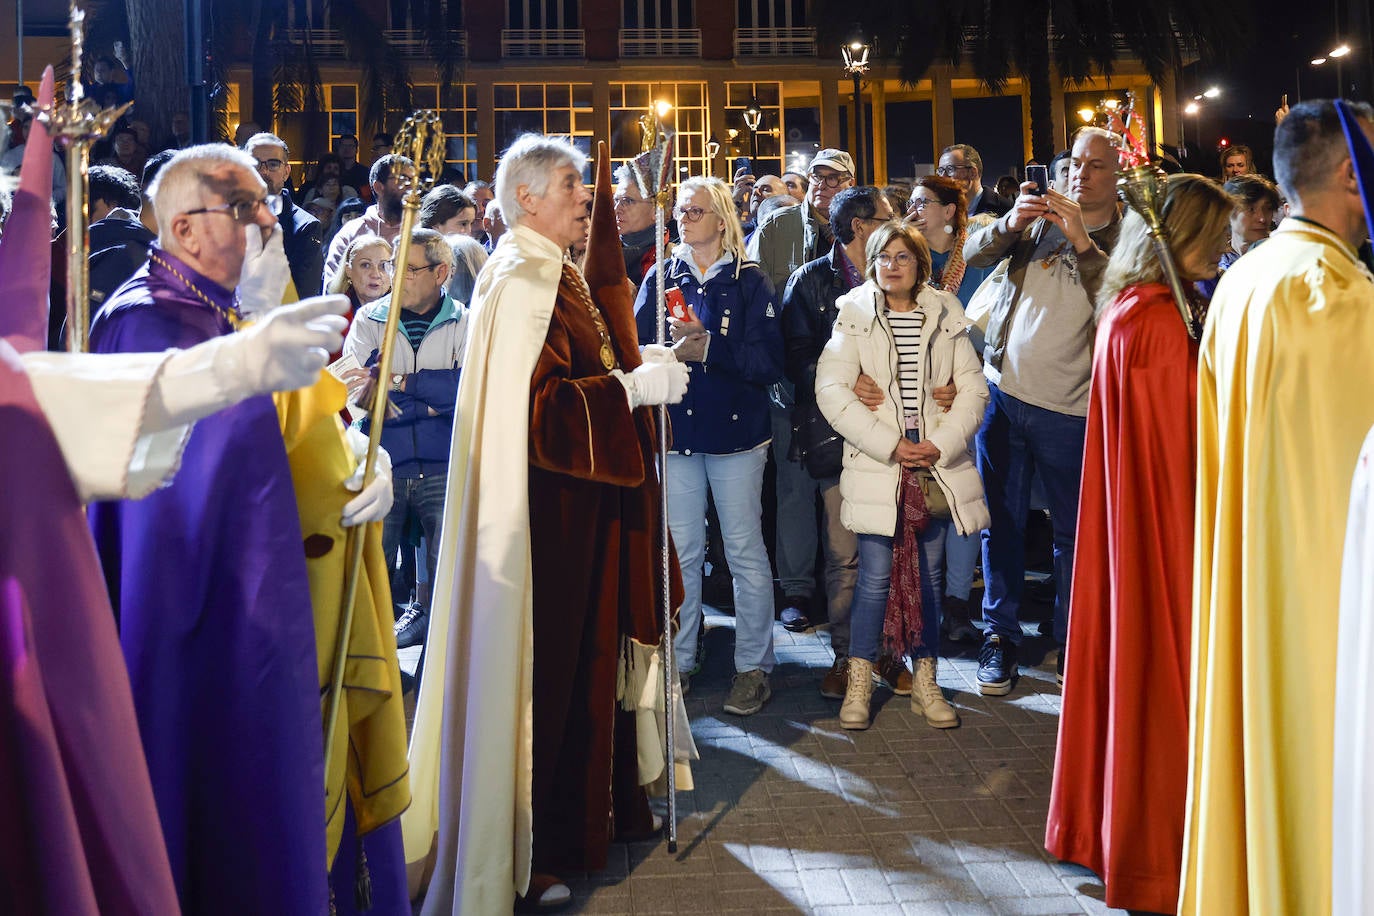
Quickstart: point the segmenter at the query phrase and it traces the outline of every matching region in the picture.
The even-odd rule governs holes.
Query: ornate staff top
[[[440,114],[436,110],[423,109],[414,111],[404,122],[396,133],[392,152],[405,156],[411,160],[416,170],[415,180],[409,184],[408,193],[422,195],[437,183],[442,175],[445,158],[445,139]]]
[[[672,149],[674,133],[664,125],[662,118],[666,111],[652,105],[649,111],[639,119],[642,137],[642,152],[629,163],[644,199],[655,201],[658,207],[667,209],[671,200],[672,185],[671,180]]]

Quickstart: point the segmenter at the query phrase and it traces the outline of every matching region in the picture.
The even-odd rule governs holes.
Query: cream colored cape
[[[506,234],[480,273],[471,303],[468,345],[458,399],[428,639],[429,652],[419,694],[410,748],[412,804],[402,820],[412,897],[432,871],[422,913],[509,914],[514,896],[528,888],[532,850],[532,589],[528,495],[529,382],[547,337],[562,268],[563,249],[534,231],[519,226]]]
[[[1352,477],[1363,438],[1374,419],[1374,280],[1338,236],[1314,224],[1288,219],[1260,249],[1240,259],[1220,281],[1202,341],[1198,375],[1198,458],[1189,792],[1180,913],[1201,916],[1240,913],[1316,916],[1331,913],[1333,735],[1340,566]]]
[[[35,351],[21,355],[20,361],[61,450],[82,502],[104,499],[143,498],[170,480],[177,470],[192,424],[175,425],[165,429],[147,429],[147,404],[167,362],[177,351],[170,350],[158,353],[116,354],[71,354]]]
[[[1368,913],[1374,910],[1374,869],[1369,868],[1374,849],[1374,742],[1374,429],[1365,441],[1354,476],[1342,572],[1337,654],[1332,838],[1333,842],[1333,913]]]

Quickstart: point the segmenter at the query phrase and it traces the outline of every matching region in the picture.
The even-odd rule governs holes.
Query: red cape
[[[1097,332],[1080,498],[1064,694],[1045,846],[1054,856],[1090,867],[1103,878],[1109,907],[1172,913],[1177,906],[1183,842],[1188,758],[1188,719],[1195,480],[1197,344],[1189,339],[1166,285],[1150,284],[1124,290],[1104,312]]]

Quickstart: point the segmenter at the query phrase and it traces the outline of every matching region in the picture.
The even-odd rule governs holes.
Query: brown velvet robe
[[[624,636],[650,646],[661,641],[662,625],[658,596],[660,488],[656,464],[656,427],[652,408],[629,409],[624,385],[604,368],[599,357],[600,337],[587,308],[563,282],[560,286],[546,341],[531,380],[529,500],[533,586],[533,832],[535,872],[604,869],[611,836],[648,833],[652,826],[644,790],[638,785],[634,714],[621,711],[615,697],[617,666]],[[628,372],[640,362],[627,288],[605,287],[594,292],[609,327],[619,366]],[[674,609],[681,601],[681,587],[675,552],[670,549]]]

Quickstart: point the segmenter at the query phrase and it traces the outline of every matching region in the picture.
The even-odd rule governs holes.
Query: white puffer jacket
[[[906,429],[898,376],[898,358],[891,328],[885,316],[882,293],[871,280],[837,300],[838,312],[831,339],[820,356],[816,381],[817,404],[829,423],[846,441],[841,479],[842,523],[857,534],[895,535],[901,468],[891,457]],[[923,313],[924,396],[920,411],[922,435],[941,451],[933,471],[951,506],[954,524],[960,534],[972,534],[989,525],[990,517],[972,450],[974,435],[982,422],[989,395],[979,358],[966,332],[970,325],[955,295],[926,286],[917,295],[916,305]],[[868,409],[852,390],[861,371],[873,378],[886,395],[876,412]],[[943,411],[930,395],[932,388],[947,384],[952,377],[958,392],[950,411]]]

